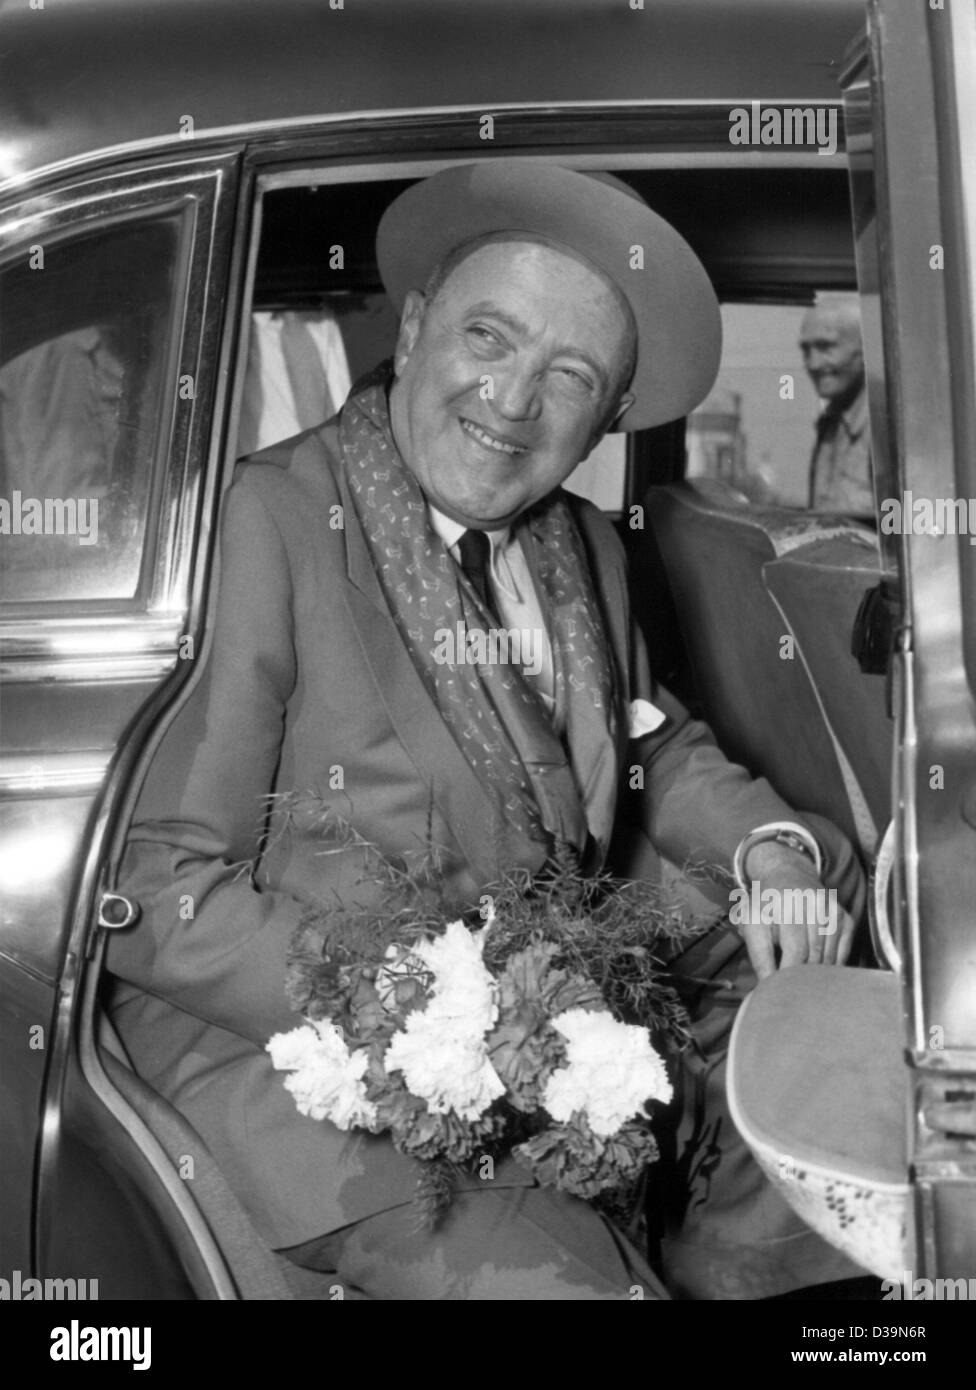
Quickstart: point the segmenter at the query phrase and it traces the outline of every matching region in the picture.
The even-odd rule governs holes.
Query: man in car
[[[504,871],[540,869],[556,844],[571,845],[582,865],[659,879],[690,860],[731,865],[769,889],[835,888],[843,905],[828,933],[817,923],[788,929],[772,916],[742,927],[757,972],[809,960],[844,962],[864,887],[847,840],[822,819],[793,815],[769,787],[726,761],[707,731],[652,682],[629,615],[622,549],[608,521],[559,487],[609,427],[643,428],[687,413],[709,390],[721,351],[718,306],[704,270],[684,241],[621,183],[506,159],[449,170],[405,191],[383,216],[377,246],[381,276],[402,317],[393,359],[356,384],[336,418],[245,461],[225,503],[213,646],[151,769],[130,833],[122,888],[141,902],[143,923],[110,942],[110,967],[120,979],[112,1012],[138,1070],[196,1125],[268,1243],[376,1298],[583,1299],[667,1296],[644,1260],[584,1203],[535,1185],[526,1170],[508,1161],[489,1182],[472,1177],[435,1233],[418,1232],[411,1207],[416,1170],[384,1140],[300,1117],[263,1048],[272,1034],[296,1026],[283,990],[289,942],[307,904],[369,900],[361,852],[324,853],[319,817],[285,805],[296,790],[308,805],[331,806],[389,859],[436,844],[453,894],[470,903]],[[721,1059],[737,993],[755,981],[740,935],[721,925],[675,966],[693,990],[701,1046],[690,1063],[686,1126],[679,1134],[683,1224],[666,1244],[666,1278],[686,1296],[759,1296],[847,1275],[852,1269],[790,1215],[734,1141],[723,1103]],[[524,667],[439,661],[437,633],[462,621],[471,630],[501,624],[538,634],[538,659]],[[719,920],[728,906],[727,888],[695,901]]]
[[[804,365],[824,406],[817,420],[816,439],[810,465],[809,506],[818,511],[843,513],[866,520],[874,520],[875,506],[872,485],[869,424],[859,306],[855,296],[822,296],[806,314],[801,325],[800,344]]]

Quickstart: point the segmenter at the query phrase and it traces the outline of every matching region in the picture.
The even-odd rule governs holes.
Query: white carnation
[[[430,1016],[429,1011],[412,1013],[407,1019],[406,1030],[395,1035],[385,1053],[384,1064],[388,1072],[403,1071],[405,1084],[410,1092],[427,1103],[429,1111],[434,1114],[454,1113],[463,1120],[478,1119],[506,1089],[489,1061],[483,1036],[464,1031],[448,1020]]]
[[[568,1121],[574,1112],[582,1111],[594,1133],[605,1138],[617,1132],[627,1120],[643,1112],[645,1102],[651,1099],[670,1101],[672,1093],[663,1062],[650,1043],[648,1032],[641,1027],[620,1023],[605,1011],[592,1012],[577,1008],[558,1015],[552,1022],[567,1040],[567,1066],[554,1071],[545,1088],[542,1103],[555,1121]]]
[[[289,1032],[274,1035],[266,1046],[275,1069],[292,1072],[284,1081],[286,1089],[294,1096],[299,1112],[317,1120],[328,1119],[341,1130],[372,1124],[376,1114],[375,1106],[368,1100],[362,1078],[368,1067],[366,1050],[349,1051],[339,1028],[326,1020],[304,1025]]]
[[[482,961],[484,931],[472,933],[459,921],[450,924],[441,936],[417,943],[412,950],[434,977],[428,1006],[407,1016],[405,1030],[394,1036],[383,1059],[387,1072],[402,1071],[409,1092],[426,1101],[431,1114],[454,1113],[464,1120],[477,1119],[506,1088],[488,1059],[485,1037],[497,1019],[497,983]]]
[[[442,935],[416,944],[411,948],[434,977],[431,1000],[424,1013],[444,1020],[455,1019],[470,1033],[485,1034],[497,1020],[497,983],[482,959],[486,929],[472,933],[460,920],[449,924]]]

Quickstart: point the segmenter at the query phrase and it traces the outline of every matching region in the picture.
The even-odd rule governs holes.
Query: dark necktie
[[[491,543],[489,537],[482,531],[469,529],[463,533],[457,542],[463,571],[472,584],[482,603],[493,619],[498,617],[493,598],[490,574]]]

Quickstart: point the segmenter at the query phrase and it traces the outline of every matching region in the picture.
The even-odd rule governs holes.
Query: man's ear
[[[631,393],[625,393],[621,398],[615,411],[609,420],[606,426],[606,431],[612,429],[635,401],[635,396]]]
[[[420,291],[410,290],[406,296],[394,352],[394,370],[397,377],[401,375],[412,352],[420,332],[426,309],[426,298]]]
[[[625,393],[619,400],[612,414],[604,418],[597,432],[593,435],[588,444],[585,453],[581,455],[579,462],[583,462],[593,451],[601,441],[634,402],[635,398],[632,393]]]

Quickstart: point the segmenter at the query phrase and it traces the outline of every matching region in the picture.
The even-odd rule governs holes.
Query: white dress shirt
[[[541,605],[522,546],[508,526],[497,530],[485,532],[490,542],[490,574],[496,610],[506,627],[532,634],[541,664],[537,675],[527,672],[530,679],[534,680],[551,719],[555,721],[556,702],[552,645]],[[428,502],[428,510],[433,528],[444,542],[455,561],[460,565],[458,542],[468,528],[441,512]]]

